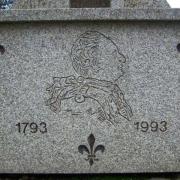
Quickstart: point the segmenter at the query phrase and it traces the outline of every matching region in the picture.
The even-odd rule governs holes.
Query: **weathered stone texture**
[[[58,0],[60,1],[54,0],[15,0],[14,4],[12,8],[15,9],[30,9],[47,8],[69,8],[69,0]],[[169,8],[169,6],[166,0],[112,0],[111,3],[111,7],[114,8],[152,8]]]
[[[170,8],[170,7],[166,0],[124,0],[124,7],[127,8]]]
[[[126,1],[125,6],[131,9],[71,9],[67,8],[61,9],[45,9],[41,10],[38,8],[53,8],[68,7],[68,1],[20,1],[16,0],[14,8],[32,10],[16,10],[0,11],[0,173],[114,173],[179,172],[180,168],[180,110],[179,98],[180,88],[179,84],[180,64],[179,40],[180,36],[180,10],[167,9],[145,9],[147,8],[168,7],[157,1]],[[119,1],[114,1],[113,7],[118,6]]]
[[[47,8],[68,8],[69,6],[69,1],[67,0],[57,0],[59,1],[55,0],[15,0],[14,5],[11,7],[14,9],[30,9]]]
[[[79,173],[160,172],[171,172],[180,171],[180,147],[179,74],[180,68],[179,61],[180,55],[176,47],[179,42],[180,36],[179,32],[180,24],[176,22],[158,22],[58,22],[34,23],[0,24],[0,41],[5,48],[5,52],[0,55],[0,100],[1,104],[0,111],[0,173],[6,172],[17,173]],[[105,151],[96,153],[97,160],[91,167],[88,160],[88,153],[81,154],[78,148],[81,144],[89,147],[87,139],[92,132],[96,140],[94,146],[102,150],[105,146]],[[26,134],[19,133],[16,124],[25,122],[39,124],[44,121],[47,125],[47,133],[43,134],[39,132],[33,133],[27,128]],[[137,129],[134,123],[141,122],[149,123],[156,121],[159,126],[157,131],[152,131],[150,127],[146,132],[141,128]],[[106,109],[103,113],[100,109],[99,103]],[[116,99],[121,106],[117,106]],[[166,125],[161,121],[167,121]],[[95,142],[91,140],[89,143]]]
[[[116,9],[110,8],[112,9],[100,8],[92,9],[82,8],[77,10],[76,8],[63,8],[61,9],[35,9],[28,11],[24,9],[18,10],[16,10],[0,11],[0,21],[3,22],[24,21],[28,22],[41,21],[64,21],[68,20],[73,21],[77,20],[90,21],[96,20],[102,21],[107,20],[105,21],[114,20],[119,20],[124,21],[128,20],[139,21],[144,20],[151,21],[149,20],[171,21],[179,21],[180,19],[180,11],[177,9],[132,9],[134,8],[126,9]]]

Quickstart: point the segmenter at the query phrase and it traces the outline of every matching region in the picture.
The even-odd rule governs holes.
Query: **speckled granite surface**
[[[71,9],[67,8],[55,9],[36,9],[42,7],[54,8],[58,5],[42,1],[35,1],[31,6],[32,10],[0,10],[0,17],[0,144],[0,173],[114,173],[179,172],[180,168],[180,103],[179,99],[180,93],[179,79],[180,75],[180,9],[150,9],[146,8],[140,9]],[[29,8],[29,4],[25,3],[23,8]],[[67,2],[60,4],[64,6]]]
[[[166,0],[124,0],[124,7],[135,8],[163,8],[165,9],[170,7]]]
[[[60,1],[54,0],[14,0],[13,9],[29,9],[48,8],[68,8],[69,6],[69,0],[58,0]],[[124,8],[122,7],[129,8],[169,8],[169,5],[166,0],[111,0],[111,7],[114,8]]]
[[[6,51],[1,53],[0,88],[1,105],[0,114],[0,147],[0,172],[79,173],[155,172],[180,171],[180,148],[179,93],[179,63],[180,55],[176,47],[179,42],[180,34],[179,35],[180,24],[176,22],[155,22],[60,22],[5,24],[0,24],[0,40]],[[25,129],[23,123],[29,123]]]
[[[68,8],[69,6],[69,0],[14,0],[14,3],[12,7],[14,9],[30,9],[47,8]]]
[[[145,20],[149,21],[154,20],[161,21],[179,21],[180,19],[180,10],[178,9],[166,9],[168,10],[162,9],[110,9],[100,8],[96,9],[94,8],[90,9],[86,8],[78,9],[71,9],[68,8],[64,9],[56,9],[26,10],[1,10],[0,13],[0,22],[29,22],[38,21],[36,22],[45,21],[86,21],[84,20],[91,21],[106,21],[104,20],[113,21],[145,21]]]

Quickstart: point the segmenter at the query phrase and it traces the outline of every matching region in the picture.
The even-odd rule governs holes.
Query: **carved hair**
[[[100,59],[101,52],[100,43],[104,41],[104,40],[108,40],[115,45],[115,44],[111,39],[100,33],[95,31],[88,31],[81,35],[80,36],[75,42],[73,46],[71,51],[71,55],[72,63],[73,67],[78,74],[86,77],[91,75],[89,74],[96,74],[100,69],[100,63],[101,57]]]

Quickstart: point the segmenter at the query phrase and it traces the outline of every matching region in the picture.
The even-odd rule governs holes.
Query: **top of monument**
[[[27,10],[23,9],[8,10],[0,11],[0,23],[3,22],[30,22],[35,21],[33,22],[46,21],[106,21],[160,21],[180,21],[180,10],[178,9],[133,9],[129,8],[127,9],[97,8],[99,9],[93,8],[89,9],[85,8],[77,9],[79,10],[72,8],[73,9],[67,8],[63,8],[59,9],[37,9]]]
[[[149,8],[147,9],[155,8],[159,8],[163,9],[170,8],[170,7],[166,0],[0,0],[0,4],[3,4],[3,7],[9,8],[9,4],[11,5],[12,3],[12,8],[15,9],[29,9],[48,8],[70,8],[71,6],[71,4],[75,4],[75,7],[108,7],[109,4],[109,8]]]
[[[104,0],[91,0],[92,2],[88,0],[59,0],[61,1],[55,0],[0,0],[0,9],[11,9],[7,11],[0,11],[0,22],[11,21],[55,21],[78,20],[111,20],[122,20],[120,21],[128,20],[169,20],[171,21],[176,20],[180,20],[180,9],[173,9],[169,8],[168,3],[164,0],[105,0],[110,2],[105,3]],[[101,2],[104,7],[101,7]],[[96,5],[97,8],[93,7]]]

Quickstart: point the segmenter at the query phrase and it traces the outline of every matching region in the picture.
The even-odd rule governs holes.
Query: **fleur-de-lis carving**
[[[103,153],[105,151],[105,147],[103,145],[99,145],[94,148],[95,140],[95,138],[93,134],[90,134],[87,140],[90,148],[89,148],[85,145],[80,145],[78,148],[79,153],[83,154],[85,151],[87,154],[87,158],[84,160],[89,161],[90,166],[92,166],[94,163],[94,161],[98,161],[100,159],[96,158],[96,152],[101,151]]]

